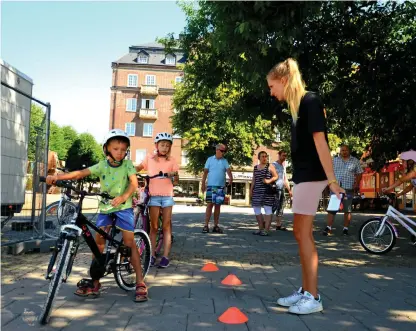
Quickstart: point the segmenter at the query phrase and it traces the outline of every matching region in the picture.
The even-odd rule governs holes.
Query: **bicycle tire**
[[[40,324],[45,325],[49,320],[50,315],[53,305],[53,303],[59,291],[61,285],[63,281],[63,275],[66,269],[70,257],[69,253],[74,242],[66,240],[65,238],[62,248],[60,256],[58,261],[56,270],[55,274],[51,280],[47,297],[44,305],[40,314],[39,319]]]
[[[394,230],[391,224],[386,221],[385,224],[385,229],[387,229],[388,245],[382,250],[375,250],[366,239],[370,237],[366,236],[364,232],[370,227],[373,226],[373,235],[377,231],[382,220],[381,218],[371,218],[363,223],[359,231],[359,239],[360,243],[365,250],[373,254],[379,255],[388,253],[395,245],[396,241],[396,238]]]
[[[118,250],[116,253],[116,260],[115,264],[114,277],[117,284],[120,288],[126,291],[131,291],[135,290],[136,286],[136,281],[135,272],[127,257],[123,257]],[[137,246],[139,250],[141,261],[142,273],[144,279],[148,272],[150,267],[151,247],[150,239],[145,231],[137,228],[134,232],[135,241]],[[127,271],[127,275],[123,276],[123,271]]]
[[[73,217],[73,216],[76,212],[77,208],[75,204],[73,202],[65,200],[62,200],[62,202],[60,206],[58,206],[57,215],[58,221],[60,225],[65,224],[69,224]]]

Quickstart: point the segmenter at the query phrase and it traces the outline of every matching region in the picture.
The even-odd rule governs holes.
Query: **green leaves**
[[[194,170],[201,169],[205,155],[212,152],[212,144],[221,140],[229,141],[236,147],[229,155],[234,164],[243,165],[248,159],[249,149],[260,143],[267,143],[272,138],[275,125],[283,132],[287,131],[289,122],[271,123],[273,116],[281,114],[281,106],[270,98],[265,76],[272,66],[288,57],[295,57],[298,61],[309,90],[319,92],[323,99],[328,113],[329,131],[344,141],[356,144],[358,152],[370,144],[373,158],[378,166],[395,157],[402,150],[416,148],[416,113],[414,109],[416,78],[412,71],[416,65],[416,5],[411,2],[261,2],[228,2],[200,1],[197,7],[193,4],[183,5],[188,16],[183,38],[180,46],[190,55],[184,69],[187,81],[175,93],[175,108],[181,111],[173,117],[174,126],[189,139],[188,151]],[[195,146],[199,150],[192,151],[190,146]]]

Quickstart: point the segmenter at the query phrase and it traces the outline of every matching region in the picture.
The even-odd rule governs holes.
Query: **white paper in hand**
[[[329,213],[335,213],[339,211],[340,207],[344,195],[345,194],[341,193],[341,199],[338,198],[335,194],[331,195],[330,200],[328,205],[327,210]]]

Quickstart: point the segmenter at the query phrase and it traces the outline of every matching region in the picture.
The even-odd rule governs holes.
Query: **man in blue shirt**
[[[226,146],[223,144],[218,144],[216,147],[216,151],[215,155],[208,158],[205,164],[202,179],[202,191],[206,193],[206,199],[207,205],[205,217],[205,223],[202,233],[208,233],[209,229],[208,225],[212,214],[212,208],[215,204],[214,217],[214,226],[212,232],[217,233],[223,233],[222,229],[219,226],[219,218],[221,205],[224,201],[225,195],[225,186],[226,178],[225,174],[227,173],[229,178],[229,184],[231,185],[233,180],[232,173],[228,161],[223,157],[227,150]],[[208,176],[208,184],[205,183]]]

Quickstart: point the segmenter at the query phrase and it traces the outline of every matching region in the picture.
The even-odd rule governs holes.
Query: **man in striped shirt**
[[[343,202],[344,222],[343,235],[348,235],[348,227],[351,221],[352,201],[354,195],[354,191],[358,189],[361,179],[363,171],[358,159],[350,155],[350,147],[344,144],[340,149],[340,156],[333,159],[333,166],[336,178],[340,186],[345,189],[346,193]],[[327,236],[331,233],[335,215],[328,213],[327,221],[327,225],[323,232],[323,235]]]

